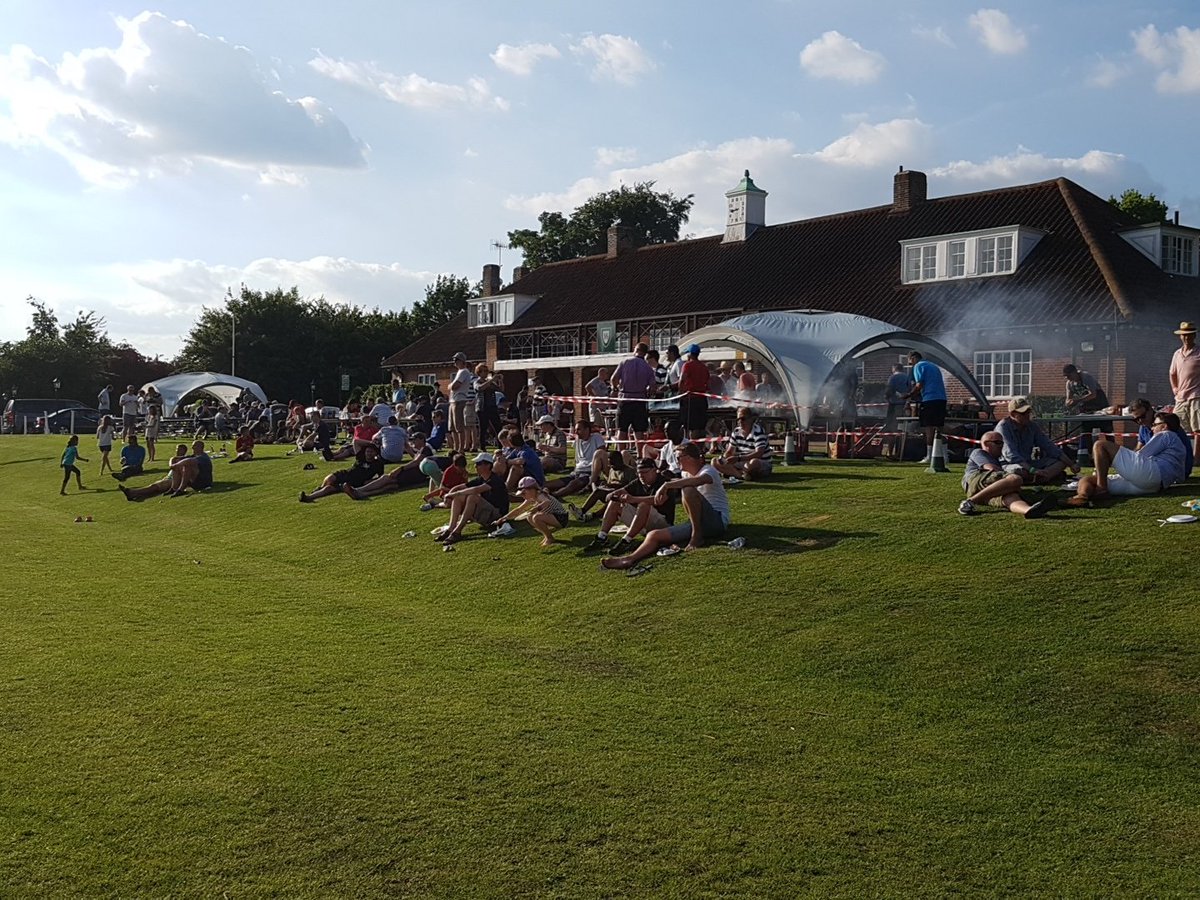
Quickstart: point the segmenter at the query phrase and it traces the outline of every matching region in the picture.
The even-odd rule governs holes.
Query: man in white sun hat
[[[1174,412],[1179,418],[1182,429],[1189,434],[1200,431],[1200,350],[1196,345],[1196,323],[1185,321],[1173,332],[1179,336],[1181,345],[1172,358],[1169,374],[1171,388],[1175,399]]]

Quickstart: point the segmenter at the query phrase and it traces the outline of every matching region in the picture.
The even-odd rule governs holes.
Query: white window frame
[[[952,240],[947,242],[947,278],[960,278],[966,276],[967,252],[967,240]],[[958,258],[956,266],[956,255]],[[956,254],[956,247],[959,252]]]
[[[512,325],[514,318],[514,298],[510,296],[500,296],[492,298],[481,298],[468,301],[468,327],[477,328]]]
[[[417,384],[433,386],[437,383],[437,373],[423,373],[417,375]]]
[[[966,233],[926,237],[901,241],[901,280],[905,285],[977,277],[994,277],[1012,274],[1044,233],[1027,227],[1015,225]]]
[[[1193,237],[1166,232],[1161,235],[1161,267],[1164,272],[1187,276],[1195,276],[1195,258],[1196,242]]]
[[[1027,348],[997,350],[975,351],[974,356],[973,375],[988,399],[1002,399],[1029,395],[1032,387],[1032,350]],[[1007,367],[999,378],[996,369],[998,365]]]

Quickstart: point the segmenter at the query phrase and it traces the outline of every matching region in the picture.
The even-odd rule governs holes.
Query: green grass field
[[[999,511],[968,519],[955,515],[961,472],[936,477],[911,464],[809,461],[764,485],[731,489],[736,528],[749,544],[661,560],[641,579],[603,572],[580,551],[593,529],[570,525],[567,546],[542,552],[533,537],[467,540],[448,555],[428,535],[445,514],[418,512],[416,491],[356,504],[340,496],[302,506],[295,495],[319,480],[273,446],[247,465],[216,463],[219,486],[208,495],[130,503],[98,471],[93,439],[82,439],[86,493],[58,497],[60,437],[1,438],[0,776],[0,897],[664,896],[1193,895],[1200,891],[1200,625],[1194,581],[1200,526],[1156,527],[1200,488],[1027,522]]]

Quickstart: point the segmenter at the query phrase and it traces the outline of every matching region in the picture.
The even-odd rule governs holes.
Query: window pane
[[[906,249],[905,254],[905,268],[904,281],[915,281],[920,280],[921,264],[921,247],[911,247]]]
[[[996,271],[1002,272],[1012,271],[1013,253],[1013,240],[1011,236],[1002,236],[997,239],[997,250]]]
[[[978,274],[989,274],[995,272],[996,258],[996,238],[980,238],[978,242]]]
[[[922,263],[921,276],[922,280],[931,280],[936,278],[936,245],[931,245],[922,248]]]
[[[951,241],[949,245],[948,276],[952,277],[961,277],[965,276],[966,245],[965,241]]]

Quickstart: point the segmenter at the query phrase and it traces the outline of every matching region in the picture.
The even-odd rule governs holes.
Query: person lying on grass
[[[426,478],[421,469],[421,465],[425,460],[433,458],[433,450],[428,447],[424,434],[419,432],[413,432],[406,440],[406,445],[412,449],[414,455],[412,460],[358,487],[346,484],[342,490],[353,499],[360,500],[373,496],[423,484]]]
[[[230,460],[230,464],[249,461],[253,459],[255,443],[252,427],[248,425],[241,428],[237,439],[235,443],[235,456]]]
[[[311,493],[299,492],[299,503],[309,503],[332,494],[341,493],[345,486],[360,487],[381,475],[383,471],[383,463],[378,454],[378,448],[372,443],[368,442],[355,456],[355,463],[350,467],[327,475],[320,486]]]
[[[676,495],[668,491],[659,503],[659,491],[668,481],[666,475],[660,472],[654,459],[647,457],[637,463],[637,477],[625,487],[614,490],[609,496],[597,534],[584,552],[600,552],[609,547],[609,533],[619,520],[627,526],[627,533],[608,550],[610,556],[620,556],[635,547],[638,537],[648,529],[664,529],[673,524]]]
[[[609,467],[608,453],[606,449],[606,441],[603,435],[593,431],[591,423],[581,419],[576,425],[576,433],[574,442],[575,468],[570,477],[558,480],[549,485],[551,492],[558,498],[577,493],[599,484]]]
[[[1077,494],[1066,501],[1065,505],[1078,508],[1087,506],[1095,499],[1105,499],[1109,496],[1130,496],[1156,493],[1186,479],[1186,451],[1184,439],[1180,437],[1180,420],[1174,413],[1159,413],[1154,416],[1151,427],[1153,436],[1136,452],[1103,437],[1094,443],[1095,474],[1081,478],[1077,488]]]
[[[189,456],[187,444],[177,444],[175,456],[169,462],[168,473],[163,479],[141,488],[131,489],[122,484],[120,489],[128,501],[139,501],[158,495],[180,496],[190,487],[198,491],[212,486],[212,461],[205,452],[205,446],[203,441],[198,440],[193,443]]]
[[[111,473],[112,477],[119,481],[123,481],[130,477],[143,474],[143,467],[147,454],[147,449],[139,445],[136,433],[127,437],[126,446],[121,449],[121,471]]]
[[[466,455],[456,453],[451,459],[451,464],[443,471],[439,469],[436,462],[431,458],[422,462],[421,469],[430,479],[430,491],[423,496],[420,511],[430,511],[436,507],[449,508],[443,499],[451,490],[467,483],[468,479]]]
[[[544,549],[556,543],[553,533],[567,524],[568,518],[567,511],[559,500],[551,494],[531,476],[524,476],[517,485],[521,500],[520,504],[496,520],[495,524],[501,528],[510,522],[523,517],[543,538],[540,544]]]
[[[1006,473],[1000,459],[1000,453],[1004,445],[1004,438],[996,431],[989,431],[982,436],[979,448],[973,450],[969,456],[961,485],[968,496],[958,507],[959,515],[970,516],[978,514],[977,505],[982,504],[1004,508],[1027,519],[1041,518],[1058,504],[1053,495],[1046,495],[1033,504],[1027,502],[1020,493],[1024,480],[1022,474]]]
[[[591,510],[596,504],[606,502],[608,497],[615,491],[626,486],[637,477],[635,469],[627,463],[623,451],[615,450],[609,453],[610,467],[602,483],[594,485],[582,507],[569,502],[565,505],[578,522],[587,522],[592,520]]]
[[[630,556],[606,558],[601,564],[605,569],[629,569],[642,560],[664,548],[684,545],[682,549],[689,551],[702,547],[706,540],[723,536],[730,523],[730,508],[720,473],[712,466],[704,462],[701,446],[695,442],[680,447],[679,458],[683,477],[665,482],[655,494],[655,502],[660,505],[666,502],[672,492],[678,492],[688,518],[687,522],[650,531],[640,546]]]
[[[448,545],[452,545],[461,539],[463,531],[467,524],[474,522],[482,526],[485,531],[491,531],[497,519],[509,511],[509,497],[505,483],[493,470],[493,456],[488,453],[479,453],[474,459],[477,477],[465,484],[454,488],[445,495],[444,502],[450,505],[451,517],[444,531],[440,531],[436,539]]]

